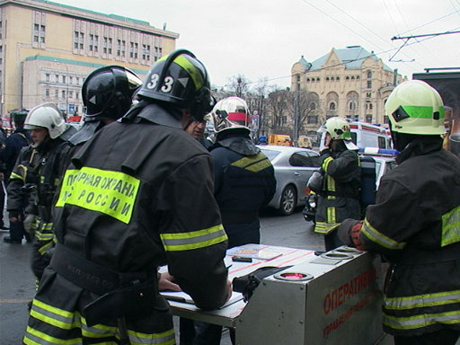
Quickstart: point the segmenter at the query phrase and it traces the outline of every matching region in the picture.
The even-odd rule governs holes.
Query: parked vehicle
[[[298,147],[306,148],[308,149],[312,149],[313,146],[312,141],[310,138],[305,135],[300,135],[298,139]]]
[[[392,149],[364,148],[366,149],[361,148],[359,151],[362,163],[370,161],[366,158],[371,158],[375,167],[375,194],[379,186],[380,181],[384,174],[393,169],[397,166],[395,158],[398,152]],[[315,224],[316,206],[317,208],[318,195],[312,191],[306,185],[305,190],[305,206],[302,212],[306,221],[313,221]],[[365,198],[362,198],[362,203]],[[367,191],[371,193],[373,191]]]
[[[361,148],[368,147],[375,147],[383,149],[392,149],[392,144],[391,137],[388,130],[383,127],[363,122],[354,121],[349,123],[352,139],[356,146]],[[324,147],[325,133],[321,126],[318,130],[318,134],[320,135],[319,150],[321,151]]]
[[[319,161],[319,154],[312,150],[302,148],[271,145],[259,146],[264,154],[269,158],[274,167],[277,184],[276,191],[272,199],[268,205],[268,207],[276,209],[281,215],[287,215],[292,214],[296,207],[303,205],[305,202],[304,191],[306,183],[314,171],[318,171],[320,166]]]
[[[288,135],[274,134],[270,134],[268,138],[268,143],[269,145],[286,146],[293,146],[293,142],[290,136]]]

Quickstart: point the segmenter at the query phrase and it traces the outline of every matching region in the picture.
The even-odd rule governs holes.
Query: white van
[[[370,147],[375,147],[385,149],[392,149],[392,143],[390,134],[388,130],[382,127],[363,122],[354,121],[349,123],[351,132],[352,140],[356,145],[361,148]],[[321,134],[321,137],[319,150],[321,151],[324,147],[325,133],[322,125],[318,130],[318,134]]]

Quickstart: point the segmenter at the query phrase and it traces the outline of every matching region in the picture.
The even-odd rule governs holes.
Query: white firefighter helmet
[[[444,121],[445,111],[442,99],[438,92],[427,83],[419,80],[412,80],[401,83],[393,90],[385,104],[385,114],[388,116],[391,123],[391,130],[398,133],[422,135],[441,135],[445,133]]]
[[[350,125],[345,119],[338,117],[332,117],[327,120],[323,125],[322,131],[324,131],[330,134],[332,140],[342,140],[348,149],[353,150],[357,150],[358,148],[352,141]]]
[[[211,113],[206,116],[205,119],[212,122],[215,132],[219,133],[225,130],[232,129],[245,129],[249,131],[248,125],[250,120],[249,109],[246,102],[242,99],[238,97],[232,96],[219,101],[214,107]]]
[[[43,103],[30,110],[26,118],[24,128],[27,129],[31,129],[44,128],[48,129],[49,136],[53,139],[57,138],[63,133],[64,133],[67,127],[65,121],[56,105],[52,103]]]

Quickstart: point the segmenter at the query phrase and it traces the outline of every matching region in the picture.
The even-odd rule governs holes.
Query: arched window
[[[335,111],[336,107],[336,103],[335,102],[331,102],[329,105],[329,110],[334,111]]]
[[[372,71],[368,70],[370,71],[367,71],[367,78],[370,79],[372,78]]]
[[[352,113],[353,112],[356,110],[357,106],[355,101],[351,101],[350,103],[349,101],[349,109]]]

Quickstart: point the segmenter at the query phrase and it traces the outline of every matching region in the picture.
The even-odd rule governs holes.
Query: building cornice
[[[29,8],[35,10],[44,11],[55,14],[69,17],[81,20],[89,21],[139,31],[149,34],[157,35],[175,39],[179,39],[179,34],[172,32],[158,29],[150,25],[149,22],[112,14],[105,14],[76,7],[43,0],[0,0],[0,7],[7,5],[14,5]]]

